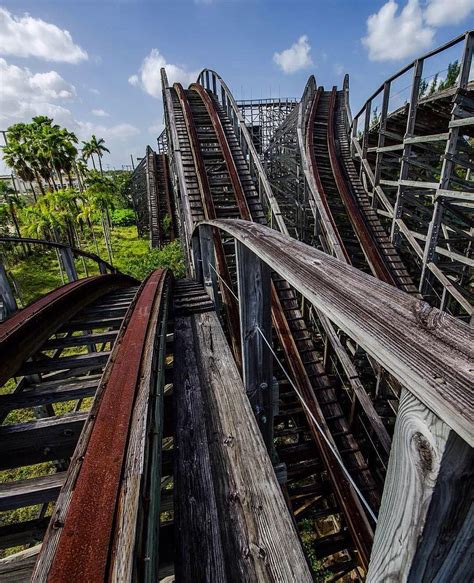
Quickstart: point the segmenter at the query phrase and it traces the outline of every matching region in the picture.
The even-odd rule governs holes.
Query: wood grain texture
[[[174,491],[175,513],[175,573],[177,583],[206,583],[210,581],[217,583],[225,583],[227,579],[225,571],[220,529],[211,470],[211,463],[205,421],[202,390],[194,344],[194,336],[190,317],[178,317],[175,322],[175,361],[173,390],[175,417],[175,459],[174,472],[175,480]]]
[[[2,559],[0,559],[0,580],[4,583],[26,583],[29,581],[37,556],[41,549],[41,545],[37,545],[19,552]]]
[[[236,243],[236,248],[241,338],[242,354],[242,372],[244,387],[255,415],[269,452],[273,447],[273,428],[272,355],[267,344],[259,331],[260,328],[268,343],[272,343],[271,326],[271,302],[270,271],[265,264],[240,243]]]
[[[216,496],[228,582],[253,582],[297,581],[302,583],[312,581],[304,555],[252,411],[226,340],[215,313],[210,312],[192,315],[196,351],[204,400],[204,406]]]
[[[474,340],[473,330],[464,323],[395,288],[359,271],[324,253],[263,226],[238,220],[208,221],[227,232],[246,245],[283,277],[318,309],[353,339],[422,402],[472,446],[474,442],[474,377],[472,363]]]
[[[367,579],[367,583],[378,583],[382,581],[407,581],[419,542],[428,526],[427,515],[438,477],[449,434],[451,429],[418,401],[408,390],[404,389],[401,396],[389,463]]]

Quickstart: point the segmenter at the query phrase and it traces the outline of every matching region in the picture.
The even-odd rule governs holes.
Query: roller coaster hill
[[[474,31],[420,57],[386,80],[355,115],[351,115],[348,75],[340,87],[322,88],[311,75],[300,99],[271,99],[237,102],[219,74],[206,68],[188,88],[162,77],[166,129],[132,174],[131,189],[140,229],[156,248],[179,237],[185,256],[188,277],[179,280],[166,270],[156,270],[140,283],[97,257],[100,275],[78,279],[79,250],[56,244],[68,282],[19,311],[8,273],[0,268],[0,288],[7,317],[0,325],[0,383],[13,387],[0,395],[0,470],[11,477],[0,484],[0,511],[13,518],[0,524],[0,580],[11,582],[282,582],[337,581],[465,583],[473,580],[472,545],[473,402],[472,249],[474,86],[471,77]],[[459,73],[453,85],[426,93],[426,79],[440,58],[457,50]],[[11,411],[25,411],[23,423],[8,423]],[[73,404],[62,415],[57,403]],[[25,521],[22,509],[35,507]]]

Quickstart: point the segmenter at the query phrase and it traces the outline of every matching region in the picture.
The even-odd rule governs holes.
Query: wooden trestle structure
[[[435,98],[417,100],[423,58],[416,60],[412,100],[406,108],[383,108],[379,129],[370,126],[370,98],[364,133],[358,136],[348,105],[348,78],[341,90],[324,91],[311,76],[299,105],[288,101],[284,123],[257,143],[228,87],[217,73],[205,69],[190,87],[170,86],[162,70],[167,138],[160,137],[158,155],[150,148],[131,179],[132,196],[143,232],[149,233],[152,246],[160,246],[179,236],[185,253],[188,278],[179,280],[160,269],[140,283],[101,262],[101,274],[78,281],[75,259],[79,251],[58,246],[69,282],[18,312],[6,270],[0,270],[0,289],[10,316],[0,324],[0,418],[0,549],[9,550],[0,560],[0,581],[50,581],[177,582],[436,581],[464,582],[472,579],[473,370],[473,334],[470,326],[464,267],[445,270],[440,256],[465,265],[470,253],[459,256],[467,237],[458,201],[471,200],[472,180],[446,166],[468,164],[472,93],[468,77],[472,59],[472,32],[464,40],[458,87]],[[418,144],[436,142],[428,123],[436,113],[437,140],[448,140],[434,196],[429,234],[423,239],[407,226],[405,214],[426,184],[413,186],[408,170],[420,163]],[[405,241],[416,250],[422,240],[438,254],[421,250],[421,263],[413,268]],[[392,153],[404,149],[398,179]],[[460,214],[457,225],[447,223],[451,212]],[[410,125],[401,145],[396,142],[406,124]],[[384,85],[384,103],[392,80]]]

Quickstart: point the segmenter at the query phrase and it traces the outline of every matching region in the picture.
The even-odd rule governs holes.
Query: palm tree
[[[94,154],[95,152],[93,146],[91,142],[83,141],[82,144],[82,157],[86,162],[90,159],[91,159],[93,166],[94,170],[96,170],[96,168],[94,158]]]
[[[17,236],[21,238],[22,237],[20,228],[16,212],[15,203],[17,207],[20,206],[20,201],[14,189],[9,186],[3,179],[0,183],[0,198],[3,198],[8,206],[10,216],[14,226]]]
[[[85,148],[87,153],[87,158],[91,157],[93,162],[94,169],[96,169],[93,158],[93,154],[97,155],[99,163],[100,172],[103,176],[103,171],[101,159],[105,151],[106,152],[110,153],[109,149],[105,145],[105,140],[102,138],[96,139],[98,138],[93,134],[89,142],[83,142],[83,156]]]

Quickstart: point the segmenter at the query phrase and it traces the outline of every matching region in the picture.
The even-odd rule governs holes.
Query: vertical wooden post
[[[425,295],[428,291],[428,280],[430,272],[428,268],[428,264],[436,261],[436,246],[438,242],[439,233],[442,223],[444,206],[438,198],[435,202],[431,221],[428,230],[423,256],[422,270],[419,287],[421,293]],[[458,126],[456,127],[449,127],[448,138],[446,143],[438,187],[441,190],[449,188],[454,165],[453,158],[456,154],[457,146],[460,130],[462,136],[462,128]],[[466,36],[458,81],[458,88],[465,88],[468,82],[471,68],[474,43],[474,33],[470,32]],[[457,120],[456,109],[455,107],[450,121],[453,122]]]
[[[361,156],[363,160],[367,158],[368,143],[370,124],[372,101],[370,100],[366,103],[365,114],[364,127],[362,141],[362,152]],[[361,180],[364,171],[363,169],[363,165],[361,162],[360,174]]]
[[[75,281],[78,279],[77,274],[76,268],[74,262],[74,257],[71,248],[67,247],[61,247],[60,250],[61,259],[69,282]]]
[[[99,264],[99,271],[101,275],[107,274],[107,269],[106,265],[103,261],[99,261],[98,266]]]
[[[403,209],[403,199],[405,186],[401,185],[400,182],[408,179],[410,166],[408,161],[411,155],[412,147],[410,143],[404,143],[402,158],[400,169],[399,182],[397,191],[397,195],[391,229],[391,238],[393,243],[398,246],[400,237],[398,233],[397,220],[402,217]],[[423,68],[423,59],[420,59],[415,62],[413,70],[413,79],[405,133],[404,139],[413,137],[415,128],[417,107],[418,103],[420,86]]]
[[[367,582],[392,581],[416,583],[427,581],[467,581],[471,579],[469,550],[474,522],[470,492],[473,477],[474,457],[471,447],[405,388],[401,396],[387,474],[367,578]]]
[[[271,453],[273,444],[273,424],[272,355],[269,348],[262,335],[271,343],[271,305],[270,268],[244,245],[236,241],[237,275],[238,279],[239,305],[242,351],[242,369],[244,386],[261,431],[268,449]]]
[[[0,263],[0,295],[3,301],[3,309],[6,317],[17,310],[17,306],[15,298],[7,276],[6,272],[2,263]]]
[[[194,233],[192,237],[191,242],[193,269],[193,275],[196,280],[202,283],[203,281],[202,262],[201,247],[200,243],[199,232],[202,227],[199,227],[198,231]]]
[[[391,82],[385,82],[384,85],[382,105],[378,137],[378,148],[376,156],[376,160],[374,174],[374,183],[372,205],[375,210],[378,205],[377,193],[376,188],[380,183],[382,164],[383,154],[380,150],[385,144],[385,134],[387,123],[387,119],[389,103]]]
[[[203,283],[206,291],[213,301],[217,314],[220,315],[220,300],[218,290],[218,284],[216,272],[214,248],[214,237],[212,228],[208,225],[201,225],[199,228],[199,235],[201,259]]]

